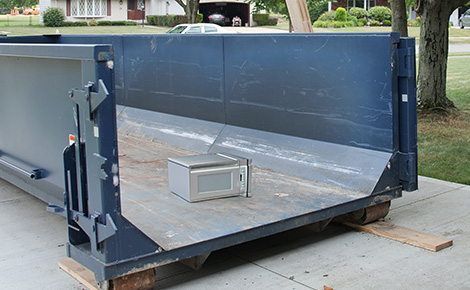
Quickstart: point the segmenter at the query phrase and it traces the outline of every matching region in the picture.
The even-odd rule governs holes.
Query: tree
[[[199,8],[199,0],[186,0],[184,3],[183,0],[175,0],[184,10],[189,23],[196,23],[197,15]]]
[[[449,20],[450,16],[454,10],[468,2],[468,0],[450,0],[446,1],[438,0],[416,0],[416,11],[421,17],[420,41],[419,46],[419,60],[418,85],[417,94],[420,108],[427,110],[432,110],[437,108],[445,110],[455,108],[453,102],[446,97],[446,80],[448,49],[449,27]]]
[[[392,31],[396,31],[399,32],[402,37],[407,37],[408,35],[407,24],[406,9],[406,5],[405,0],[390,0],[391,7],[392,13]]]
[[[286,5],[285,0],[250,0],[247,3],[254,4],[254,10],[259,11],[263,10],[275,12],[284,15],[288,18],[288,11]],[[314,21],[324,12],[328,10],[328,0],[306,0],[311,20]]]
[[[15,8],[30,7],[38,4],[39,2],[39,0],[0,0],[0,7],[2,8],[6,8],[10,10]]]

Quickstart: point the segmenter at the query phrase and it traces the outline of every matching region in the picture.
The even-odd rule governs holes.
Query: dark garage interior
[[[209,22],[208,16],[214,13],[219,13],[223,15],[227,18],[229,18],[226,25],[232,25],[232,17],[238,16],[241,18],[243,27],[247,22],[249,26],[249,5],[245,3],[216,2],[214,3],[201,3],[199,7],[199,13],[203,14],[203,22]]]

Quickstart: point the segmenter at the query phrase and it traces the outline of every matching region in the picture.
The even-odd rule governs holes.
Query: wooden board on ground
[[[96,284],[94,277],[94,273],[74,260],[70,258],[65,258],[58,261],[59,267],[78,281],[91,290],[99,290],[99,288]]]
[[[425,249],[436,252],[445,248],[452,246],[453,240],[448,239],[399,226],[385,222],[379,221],[365,225],[359,225],[346,221],[342,221],[342,223],[352,228],[381,236]]]

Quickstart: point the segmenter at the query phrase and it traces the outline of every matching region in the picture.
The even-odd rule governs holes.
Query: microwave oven
[[[190,202],[226,197],[237,196],[251,197],[251,182],[252,168],[251,159],[249,159],[229,154],[218,153],[214,154],[210,154],[174,157],[168,158],[168,174],[170,191]]]

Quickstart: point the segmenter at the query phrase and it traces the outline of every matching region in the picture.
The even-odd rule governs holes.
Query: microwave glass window
[[[198,194],[202,194],[215,191],[224,191],[233,189],[233,177],[232,179],[233,174],[230,172],[226,173],[211,174],[203,175],[198,175]]]

